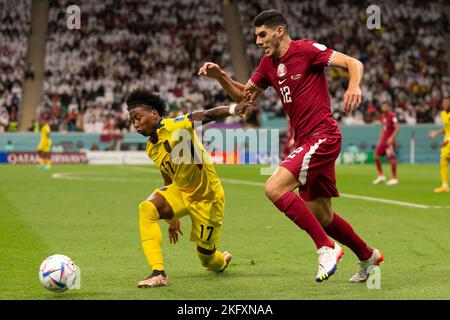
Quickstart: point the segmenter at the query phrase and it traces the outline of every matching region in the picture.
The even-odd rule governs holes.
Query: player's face
[[[155,132],[157,124],[160,118],[158,113],[155,109],[151,109],[140,107],[136,107],[130,111],[129,115],[133,125],[137,132],[145,136],[151,136]]]
[[[278,27],[275,29],[270,28],[263,25],[255,28],[256,41],[256,45],[257,45],[263,48],[266,55],[270,57],[275,55],[276,57],[279,50],[281,40],[282,32],[282,27]]]
[[[382,103],[381,106],[381,110],[383,113],[387,113],[390,109],[390,107],[389,103]]]

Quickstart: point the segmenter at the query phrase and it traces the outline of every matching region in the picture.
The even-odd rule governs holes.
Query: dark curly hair
[[[128,96],[126,101],[128,112],[137,107],[141,107],[151,109],[155,109],[161,117],[166,113],[167,109],[165,101],[156,93],[153,93],[149,91],[141,89],[134,89]]]

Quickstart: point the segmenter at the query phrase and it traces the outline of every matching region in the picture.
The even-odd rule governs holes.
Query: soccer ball
[[[72,260],[68,257],[64,255],[59,254],[55,254],[45,259],[42,263],[39,270],[39,277],[40,281],[45,288],[53,292],[63,292],[74,287],[77,282],[78,272],[78,268]]]

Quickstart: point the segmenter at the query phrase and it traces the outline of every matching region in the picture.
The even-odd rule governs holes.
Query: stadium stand
[[[53,130],[61,131],[110,132],[126,132],[131,129],[123,100],[132,88],[139,86],[159,92],[167,99],[171,112],[187,112],[195,108],[214,105],[228,100],[218,85],[211,81],[197,77],[196,72],[204,61],[215,61],[225,66],[231,66],[221,12],[220,2],[195,0],[142,2],[137,0],[119,1],[110,0],[101,2],[90,0],[81,3],[82,21],[81,29],[68,32],[65,22],[65,9],[73,1],[51,1],[50,6],[45,79],[43,100],[37,111],[38,115],[46,113],[51,115],[51,125]]]
[[[27,46],[27,37],[30,31],[31,11],[31,0],[20,0],[14,1],[0,0],[0,132],[17,130],[18,115],[22,97],[22,93],[25,76],[32,76],[32,71],[27,68],[25,61]]]

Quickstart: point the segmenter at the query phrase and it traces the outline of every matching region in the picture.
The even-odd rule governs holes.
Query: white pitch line
[[[442,206],[435,206],[425,205],[407,202],[392,200],[388,199],[378,198],[366,196],[352,195],[353,194],[340,193],[340,196],[346,198],[362,200],[381,203],[392,204],[400,206],[410,207],[424,209],[428,209],[436,207],[442,208]]]
[[[340,193],[340,197],[344,198],[368,201],[373,202],[396,205],[405,207],[409,207],[421,209],[450,209],[450,206],[431,205],[427,205],[408,202],[394,200],[388,199],[342,193]],[[77,176],[78,172],[69,172],[65,173],[56,173],[52,174],[52,177],[57,179],[74,180],[103,181],[126,181],[143,182],[148,181],[148,179],[144,179],[112,177],[88,177]],[[221,182],[229,184],[245,185],[259,187],[264,187],[265,183],[263,182],[252,181],[235,179],[221,178]],[[153,174],[160,174],[160,170],[142,168],[140,167],[127,167],[131,170]]]

